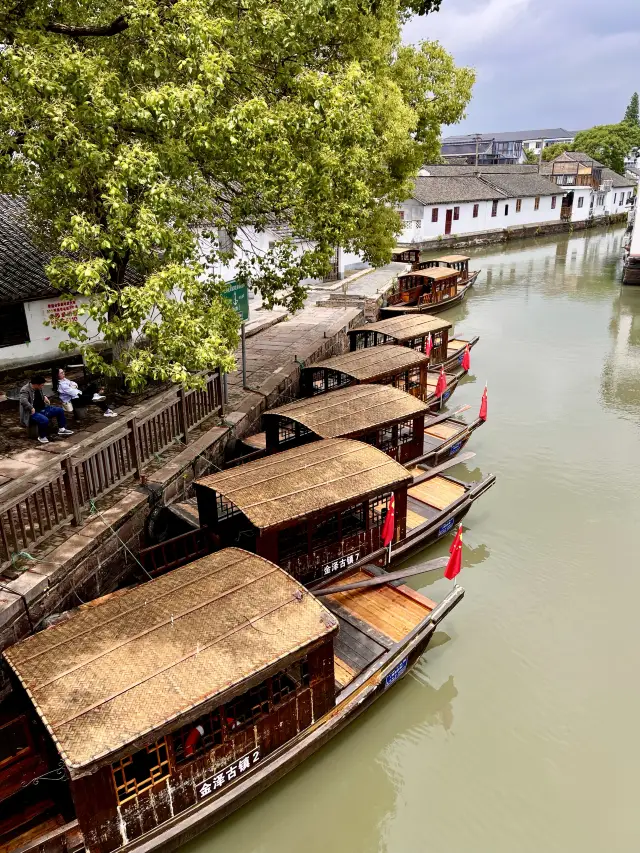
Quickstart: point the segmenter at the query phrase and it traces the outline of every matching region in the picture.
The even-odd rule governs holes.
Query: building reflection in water
[[[640,417],[640,288],[620,285],[618,294],[614,300],[611,320],[609,326],[611,338],[611,349],[604,362],[601,380],[601,394],[603,402],[607,407],[636,418]]]

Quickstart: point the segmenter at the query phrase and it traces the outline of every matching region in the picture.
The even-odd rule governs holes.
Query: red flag
[[[450,546],[449,553],[453,554],[455,549],[461,538],[462,525],[459,525],[453,540]]]
[[[484,423],[487,419],[487,386],[485,386],[482,397],[480,409],[479,413],[479,417]]]
[[[395,529],[395,512],[394,497],[392,494],[386,516],[385,517],[382,530],[382,538],[384,546],[389,546],[393,540]]]
[[[452,550],[444,575],[445,578],[452,580],[460,573],[462,566],[462,545],[461,530],[462,526],[460,525],[452,546]]]
[[[447,388],[447,382],[446,377],[444,372],[444,368],[441,368],[441,371],[437,381],[435,392],[436,396],[442,396]]]
[[[425,354],[427,357],[431,357],[430,356],[433,346],[431,335],[430,333],[429,333],[425,346]]]
[[[468,343],[463,354],[461,365],[463,369],[468,372],[470,368],[470,348]]]

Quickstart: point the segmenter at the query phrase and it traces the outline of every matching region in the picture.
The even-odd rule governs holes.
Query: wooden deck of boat
[[[435,605],[433,601],[403,585],[397,586],[386,585],[367,589],[353,590],[328,596],[322,600],[339,620],[340,630],[334,642],[334,665],[335,679],[339,688],[343,688],[368,666],[409,633],[429,614]],[[340,579],[340,585],[369,579],[371,574],[362,570],[358,570]]]
[[[440,476],[435,476],[417,485],[412,486],[408,491],[409,496],[424,504],[426,504],[439,510],[443,510],[463,495],[465,491],[465,487],[448,478]]]
[[[451,357],[465,348],[469,342],[468,340],[460,339],[452,339],[448,341],[447,351],[447,355]]]
[[[248,436],[242,438],[242,443],[246,445],[251,447],[256,450],[266,450],[266,433],[264,432],[259,433]]]
[[[466,427],[462,424],[451,421],[445,421],[430,427],[425,424],[425,436],[429,436],[446,441],[463,431]]]

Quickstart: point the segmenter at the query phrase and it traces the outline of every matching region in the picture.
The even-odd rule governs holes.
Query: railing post
[[[187,413],[185,391],[183,387],[178,390],[179,406],[179,419],[180,427],[184,443],[186,446],[189,442],[188,431]]]
[[[77,526],[81,524],[82,519],[81,514],[80,505],[74,473],[74,467],[71,457],[62,458],[62,466],[66,492],[73,514],[73,524]]]
[[[221,417],[223,415],[224,407],[224,401],[222,389],[222,385],[221,374],[220,369],[217,369],[214,379],[214,388],[216,397],[216,401],[218,405],[218,413]]]
[[[130,452],[133,465],[133,474],[136,479],[140,479],[141,469],[141,457],[137,419],[134,417],[127,422],[127,426],[130,432],[129,434]]]

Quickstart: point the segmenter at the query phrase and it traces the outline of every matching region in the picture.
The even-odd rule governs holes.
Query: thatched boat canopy
[[[244,465],[230,471],[213,474],[196,481],[196,489],[210,489],[221,495],[243,513],[255,527],[262,530],[281,525],[333,506],[352,503],[371,494],[376,494],[411,481],[412,476],[404,467],[376,448],[360,442],[346,439],[327,439],[282,452]]]
[[[383,347],[373,347],[346,353],[309,366],[306,370],[328,369],[340,372],[359,381],[374,381],[384,376],[393,375],[428,362],[428,358],[424,354],[406,347],[393,345],[387,345]]]
[[[436,281],[457,276],[457,271],[451,268],[445,267],[434,267],[418,270],[413,270],[398,276],[398,280],[410,277],[419,277],[431,279]]]
[[[387,424],[396,422],[426,413],[429,408],[428,404],[413,396],[393,387],[373,384],[364,384],[351,386],[321,395],[300,400],[264,413],[263,421],[279,416],[302,424],[321,438],[334,438],[352,435],[377,429]]]
[[[400,342],[406,341],[442,331],[452,329],[452,323],[428,314],[419,315],[401,315],[397,317],[393,317],[350,330],[348,335],[353,336],[369,331],[382,333]]]
[[[468,262],[471,258],[467,256],[457,255],[447,255],[432,259],[438,262],[447,263],[459,263]]]
[[[62,623],[31,636],[4,652],[6,659],[28,692],[68,768],[77,774],[80,769],[120,754],[135,741],[153,733],[162,734],[194,719],[222,702],[246,680],[264,672],[264,678],[281,668],[293,653],[336,630],[337,622],[324,606],[283,570],[265,559],[236,548],[229,548],[205,557],[81,611]]]

